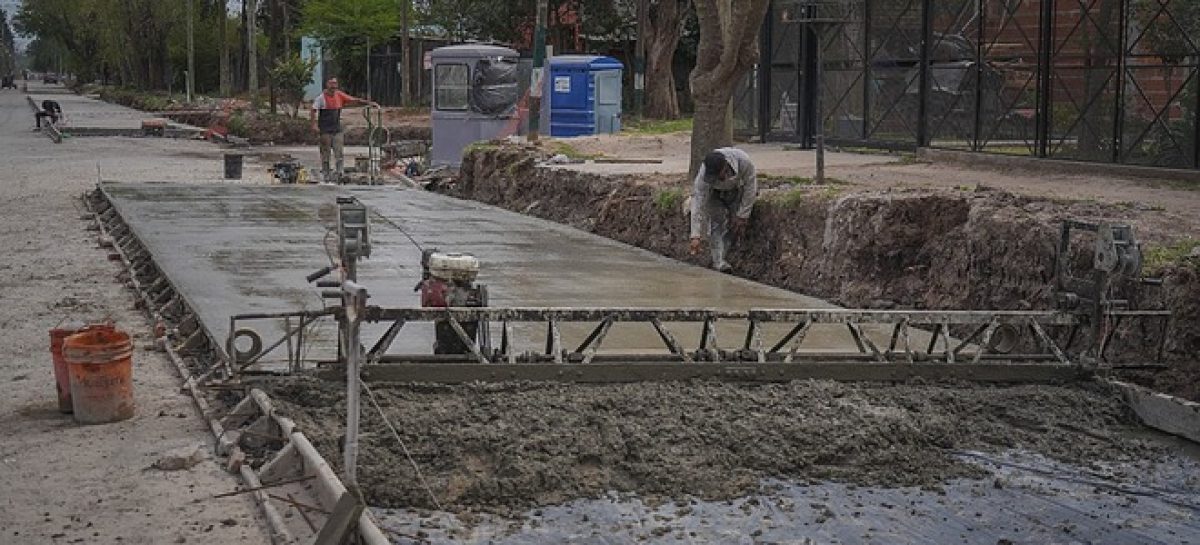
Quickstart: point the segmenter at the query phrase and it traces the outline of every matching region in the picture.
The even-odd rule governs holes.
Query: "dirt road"
[[[57,145],[33,130],[33,117],[22,93],[0,91],[0,245],[6,258],[0,262],[0,291],[3,295],[0,322],[6,353],[0,365],[0,464],[0,544],[89,543],[268,543],[255,505],[245,496],[211,499],[214,494],[233,490],[239,483],[208,457],[190,469],[166,472],[148,468],[172,449],[211,451],[211,441],[189,398],[178,390],[179,379],[165,356],[150,350],[149,324],[133,308],[133,296],[115,280],[119,267],[108,260],[80,219],[79,196],[95,184],[98,170],[105,178],[132,180],[216,180],[221,173],[220,150],[208,143],[152,139],[76,138]],[[134,387],[138,412],[131,421],[84,427],[58,412],[48,342],[48,330],[67,320],[98,320],[110,318],[134,336]]]

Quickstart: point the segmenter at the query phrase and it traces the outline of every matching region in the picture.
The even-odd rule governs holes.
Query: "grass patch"
[[[820,199],[830,200],[837,197],[845,191],[846,187],[840,185],[806,186],[798,186],[788,190],[769,193],[766,200],[785,208],[795,207],[807,200]]]
[[[573,160],[588,160],[603,157],[603,153],[585,153],[580,151],[570,144],[562,141],[553,141],[549,143],[549,151],[554,154],[561,154]]]
[[[1143,268],[1147,273],[1152,274],[1160,272],[1169,265],[1183,262],[1188,259],[1195,248],[1200,247],[1200,240],[1192,238],[1186,238],[1173,243],[1148,247],[1143,249]]]
[[[757,177],[760,187],[770,188],[781,187],[786,185],[797,186],[811,186],[818,185],[813,178],[805,176],[784,176],[768,174],[758,174]],[[829,186],[844,185],[848,185],[848,182],[837,178],[826,176],[823,184],[818,184]]]
[[[679,209],[685,197],[683,188],[670,188],[660,190],[655,193],[653,201],[655,206],[662,212],[668,213]]]
[[[688,132],[692,131],[693,125],[693,120],[689,117],[679,119],[669,120],[644,119],[631,120],[630,123],[622,127],[622,132],[637,135],[647,135],[666,134],[678,132]]]

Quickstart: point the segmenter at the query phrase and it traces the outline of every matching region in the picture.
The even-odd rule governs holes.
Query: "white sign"
[[[539,98],[542,96],[542,73],[543,69],[534,67],[531,73],[530,97]]]
[[[426,71],[432,69],[432,58],[431,51],[425,51],[423,57],[423,66]]]
[[[554,92],[559,93],[570,93],[571,86],[570,77],[568,76],[556,76],[554,79]]]

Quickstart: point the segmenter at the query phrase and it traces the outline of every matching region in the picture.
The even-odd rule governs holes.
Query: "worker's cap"
[[[705,157],[703,162],[706,176],[711,177],[723,177],[726,169],[729,165],[726,156],[722,153],[718,151],[711,151]]]

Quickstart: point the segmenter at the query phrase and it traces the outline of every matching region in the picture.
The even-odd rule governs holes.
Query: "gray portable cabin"
[[[433,96],[431,112],[432,145],[430,162],[435,166],[460,166],[464,149],[473,143],[516,134],[519,126],[517,104],[519,97],[518,66],[518,53],[510,48],[478,44],[467,44],[438,48],[431,52],[433,76]]]

